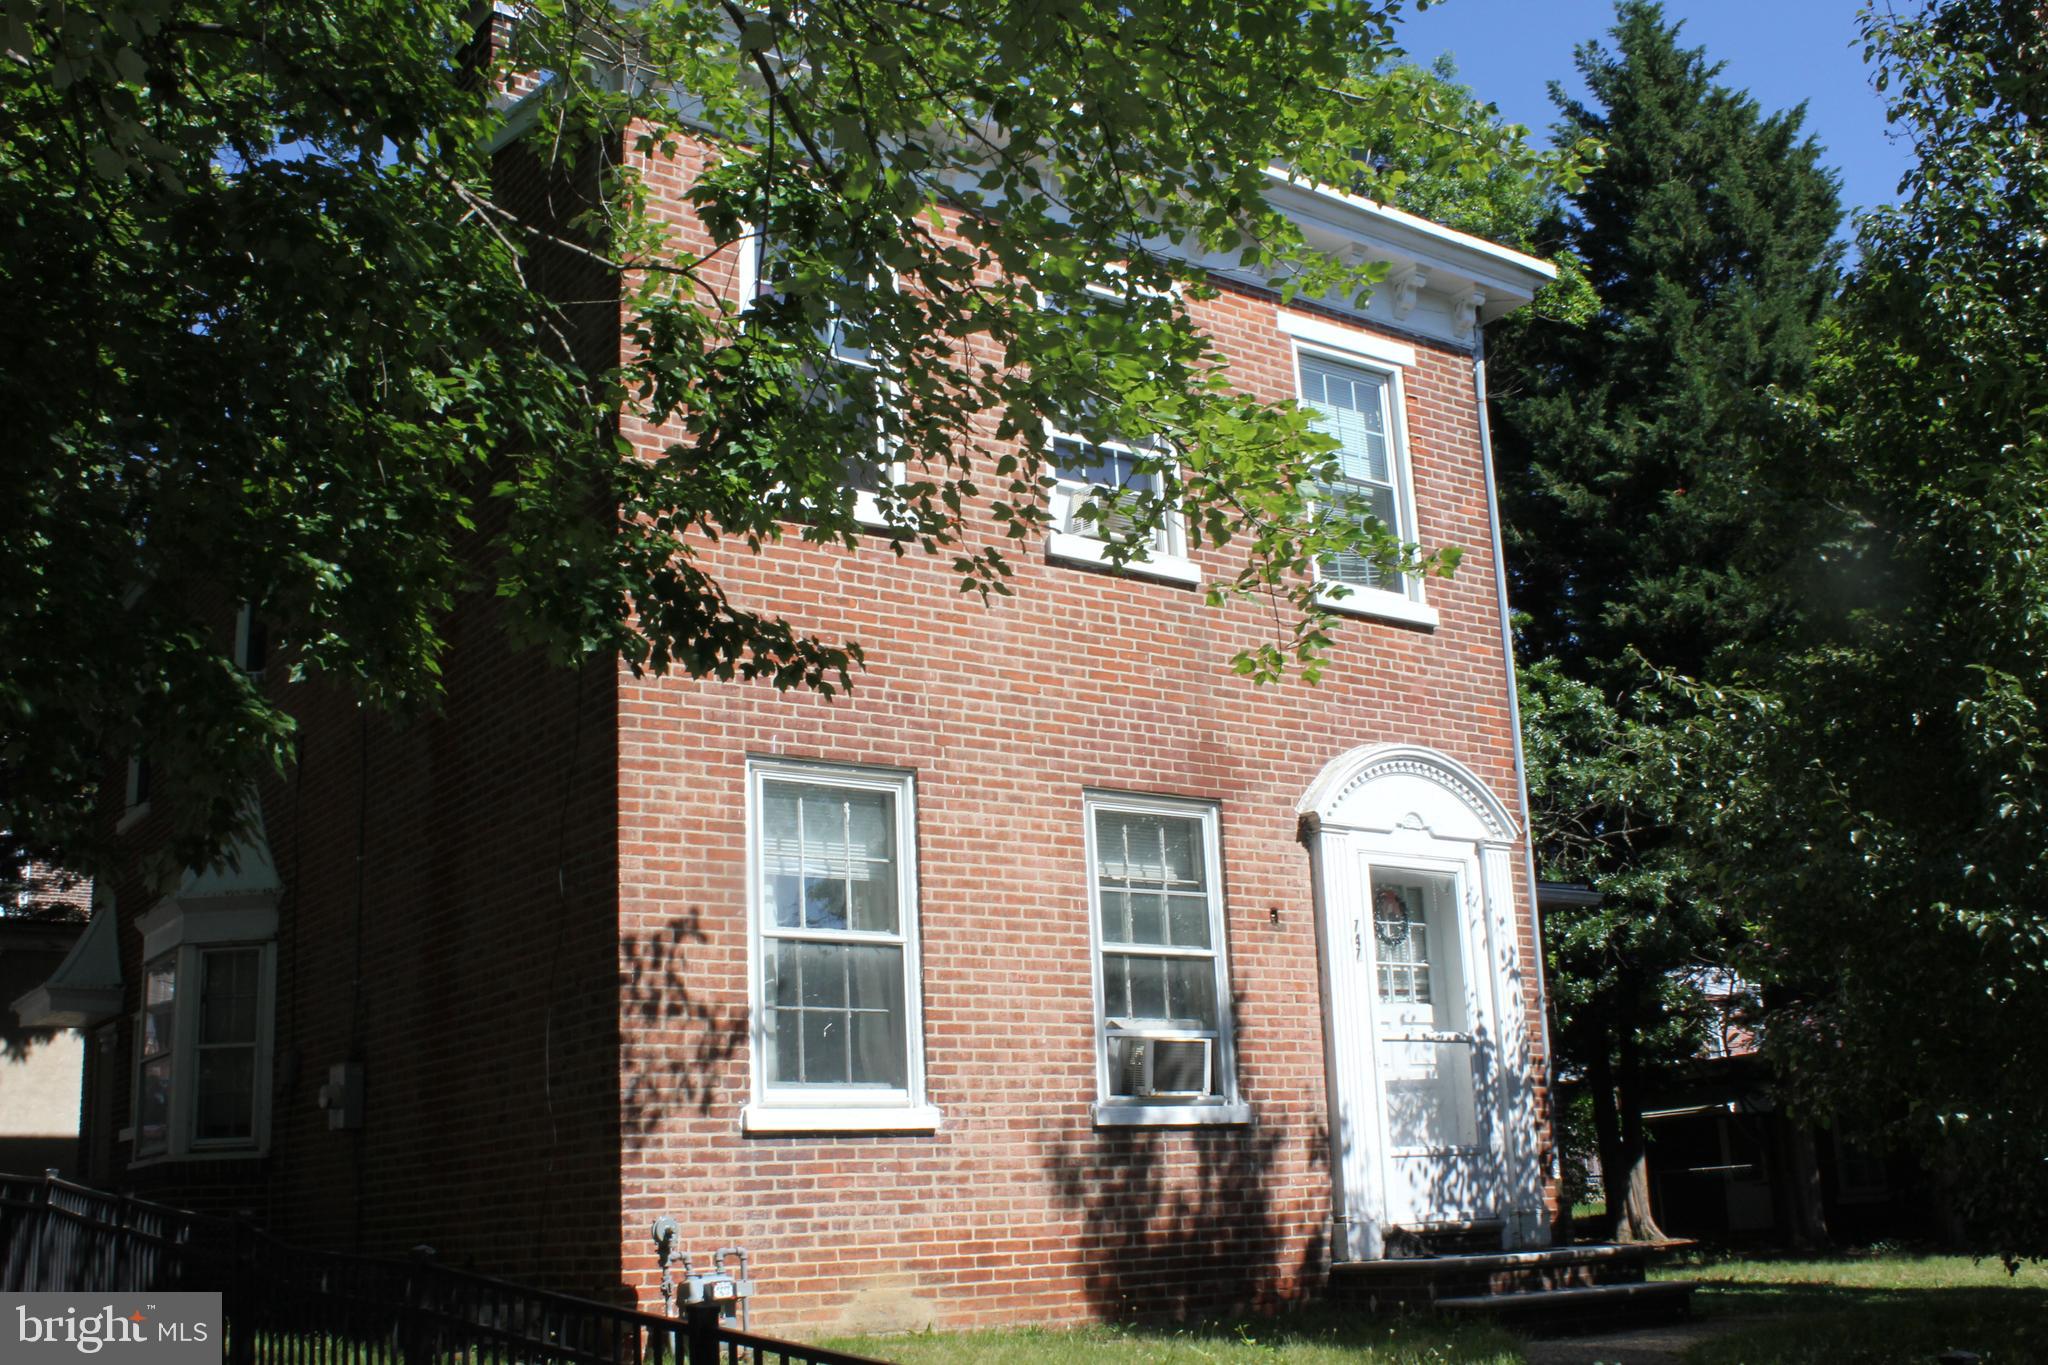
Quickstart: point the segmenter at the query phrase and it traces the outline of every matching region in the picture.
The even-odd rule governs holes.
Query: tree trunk
[[[1832,1244],[1826,1221],[1820,1175],[1811,1129],[1780,1114],[1776,1125],[1782,1135],[1779,1145],[1785,1176],[1780,1183],[1785,1195],[1784,1229],[1790,1243],[1796,1250],[1821,1250]]]
[[[1626,1178],[1616,1182],[1621,1199],[1617,1206],[1610,1194],[1610,1207],[1613,1212],[1611,1239],[1619,1243],[1658,1243],[1668,1239],[1656,1221],[1652,1207],[1646,1150],[1638,1143],[1625,1157],[1628,1163]]]
[[[1619,1055],[1614,1098],[1619,1130],[1615,1164],[1609,1177],[1609,1208],[1612,1240],[1622,1243],[1653,1243],[1668,1240],[1653,1214],[1647,1157],[1647,1134],[1642,1115],[1642,1074],[1633,1021],[1641,1011],[1631,1010],[1622,1020],[1615,1039]]]
[[[1615,1096],[1614,1077],[1611,1061],[1603,1050],[1592,1058],[1588,1065],[1587,1080],[1592,1102],[1595,1143],[1601,1169],[1601,1183],[1608,1222],[1607,1235],[1611,1241],[1614,1235],[1613,1223],[1625,1203],[1627,1172]]]

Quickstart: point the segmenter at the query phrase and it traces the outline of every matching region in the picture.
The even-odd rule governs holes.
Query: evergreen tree
[[[1646,0],[1627,0],[1618,7],[1613,49],[1587,43],[1576,55],[1592,99],[1570,100],[1554,85],[1560,142],[1594,138],[1605,150],[1582,185],[1562,200],[1550,230],[1557,244],[1577,255],[1601,303],[1581,327],[1535,316],[1502,331],[1493,360],[1508,569],[1518,610],[1535,838],[1545,876],[1589,883],[1606,895],[1600,907],[1554,914],[1545,925],[1555,999],[1559,1064],[1586,1080],[1618,1239],[1653,1239],[1638,1096],[1649,1066],[1692,1047],[1695,995],[1686,971],[1726,961],[1727,907],[1704,891],[1697,855],[1682,834],[1686,734],[1660,703],[1659,672],[1714,679],[1784,632],[1788,613],[1764,577],[1806,515],[1804,500],[1765,493],[1785,429],[1778,397],[1809,386],[1818,323],[1836,284],[1837,189],[1796,109],[1766,116]]]

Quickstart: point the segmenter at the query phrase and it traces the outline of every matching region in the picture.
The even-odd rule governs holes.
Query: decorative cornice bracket
[[[1427,272],[1419,268],[1411,266],[1389,274],[1383,285],[1389,292],[1391,313],[1396,320],[1404,320],[1415,308],[1420,291],[1427,287],[1429,279]]]
[[[1473,290],[1459,299],[1454,312],[1453,329],[1455,336],[1461,340],[1468,339],[1473,334],[1480,308],[1485,304],[1487,297],[1483,291]]]

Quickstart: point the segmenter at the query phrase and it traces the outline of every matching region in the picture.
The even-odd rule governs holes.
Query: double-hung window
[[[900,463],[889,459],[889,444],[884,428],[884,410],[892,395],[864,317],[853,315],[835,304],[828,304],[816,329],[833,373],[817,376],[816,398],[825,410],[836,415],[852,409],[866,415],[866,424],[872,428],[872,439],[860,449],[847,451],[842,462],[842,482],[855,492],[855,519],[872,526],[886,525],[878,497],[884,482],[900,482],[904,474]],[[756,233],[742,259],[740,290],[742,309],[751,310],[763,301],[784,298],[787,264],[768,235]],[[872,295],[884,287],[879,273],[868,276],[863,294]]]
[[[754,993],[754,1086],[744,1125],[755,1131],[933,1128],[939,1117],[924,1101],[916,920],[914,785],[910,774],[760,759],[749,769]]]
[[[1304,354],[1300,361],[1300,379],[1304,404],[1312,411],[1315,428],[1339,441],[1337,477],[1318,490],[1323,500],[1360,524],[1373,517],[1405,541],[1410,534],[1397,475],[1389,376]],[[1354,588],[1406,591],[1406,576],[1388,575],[1364,557],[1346,554],[1323,560],[1319,567],[1324,580]]]
[[[253,603],[243,603],[238,611],[235,629],[234,656],[236,667],[245,672],[260,676],[266,667],[270,650],[270,643],[268,623]]]
[[[1249,1116],[1236,1091],[1216,807],[1161,798],[1090,792],[1084,800],[1097,991],[1099,1100],[1094,1110],[1098,1124],[1242,1122]]]
[[[1321,319],[1284,311],[1279,314],[1281,329],[1296,339],[1299,395],[1314,428],[1338,441],[1335,475],[1316,489],[1317,496],[1336,513],[1360,524],[1376,519],[1404,546],[1418,539],[1403,412],[1402,371],[1416,362],[1413,347]],[[1337,610],[1427,626],[1438,624],[1438,613],[1425,604],[1422,582],[1414,575],[1388,573],[1362,554],[1327,556],[1316,566],[1324,603]]]
[[[142,1007],[137,1021],[133,1154],[140,1159],[255,1155],[267,1142],[276,919],[273,896],[260,892],[166,901],[141,919],[145,958]]]
[[[135,1154],[142,1157],[167,1152],[171,1133],[169,1116],[176,1073],[176,1008],[177,972],[174,958],[150,963],[145,972],[144,1000],[137,1041],[138,1063],[137,1109],[135,1121]]]
[[[1047,433],[1053,482],[1049,510],[1053,523],[1046,550],[1052,559],[1091,564],[1108,564],[1107,543],[1128,540],[1143,500],[1163,494],[1165,448],[1155,440],[1088,439],[1077,431],[1089,401],[1083,399],[1047,415]],[[1184,523],[1177,508],[1170,508],[1124,568],[1130,574],[1188,584],[1199,583],[1199,572],[1186,556]],[[1047,309],[1085,329],[1089,313],[1116,311],[1120,300],[1106,291],[1090,290],[1085,311]]]
[[[1055,429],[1050,438],[1054,485],[1051,510],[1055,530],[1050,552],[1056,557],[1106,563],[1101,549],[1110,540],[1127,538],[1136,522],[1136,500],[1158,495],[1162,480],[1157,468],[1141,468],[1148,455],[1156,460],[1156,447],[1112,442],[1093,443]],[[1137,572],[1158,574],[1185,560],[1179,516],[1169,511],[1164,523],[1154,528],[1133,565]]]

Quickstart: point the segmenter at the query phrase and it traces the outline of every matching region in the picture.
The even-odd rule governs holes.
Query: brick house
[[[1345,444],[1346,473],[1407,538],[1466,549],[1453,579],[1385,582],[1335,564],[1350,621],[1323,683],[1250,684],[1227,663],[1271,627],[1250,609],[1207,607],[1197,584],[1230,560],[1164,535],[1146,562],[1113,572],[1071,507],[1106,452],[1078,451],[1054,500],[1061,527],[1018,566],[1013,599],[965,599],[943,560],[797,543],[711,549],[705,564],[736,597],[868,648],[857,691],[839,700],[593,668],[564,674],[506,644],[487,600],[454,616],[445,715],[401,731],[312,686],[289,693],[304,730],[301,763],[262,798],[263,840],[169,891],[115,876],[74,960],[107,964],[87,991],[86,1178],[183,1203],[250,1210],[286,1239],[393,1254],[426,1242],[448,1260],[555,1287],[655,1303],[651,1220],[674,1215],[685,1252],[746,1246],[768,1326],[957,1326],[1276,1303],[1319,1291],[1333,1262],[1368,1261],[1433,1235],[1511,1249],[1545,1245],[1555,1201],[1546,1117],[1544,1028],[1483,397],[1482,330],[1550,278],[1543,263],[1387,208],[1275,180],[1270,196],[1322,248],[1392,266],[1368,307],[1293,305],[1220,268],[1217,297],[1191,304],[1251,392],[1310,403]],[[686,239],[702,237],[680,200],[702,148],[649,170]],[[157,826],[134,782],[112,815],[141,849]],[[610,291],[592,330],[616,346],[618,282],[578,280]],[[628,438],[650,453],[674,436],[626,422]],[[257,669],[261,644],[245,619],[234,646]],[[737,262],[730,287],[745,298],[755,266]]]

